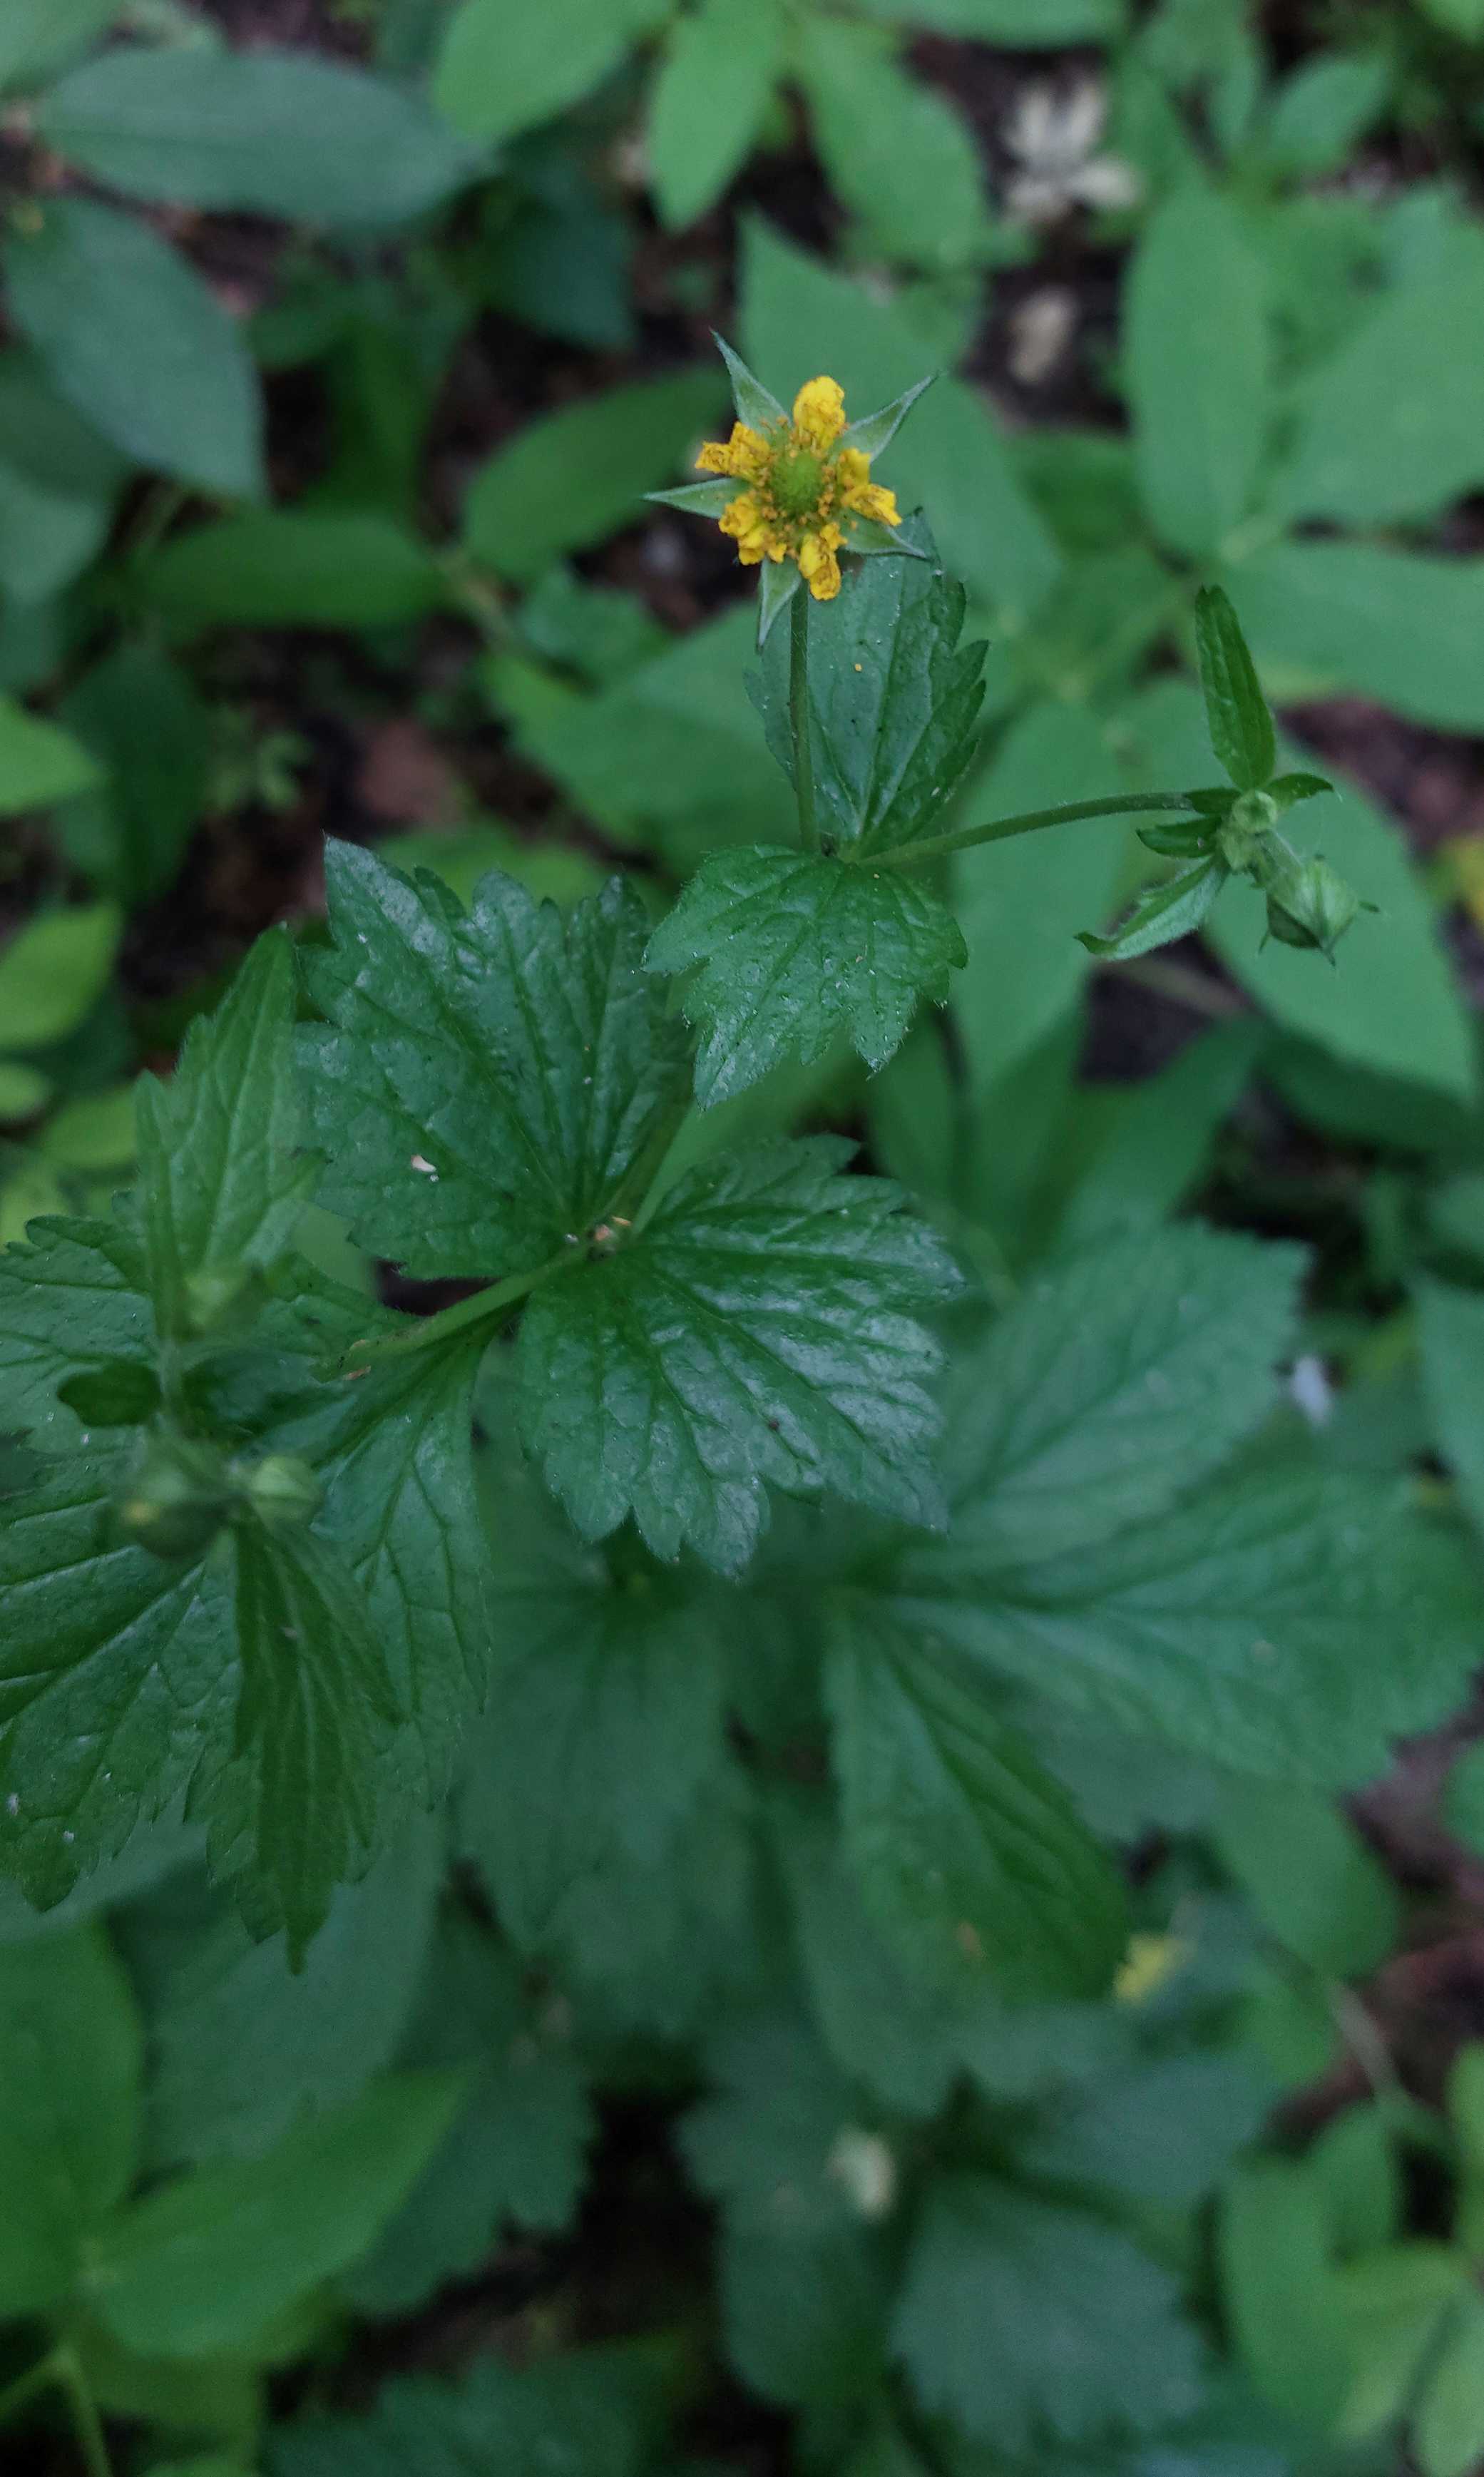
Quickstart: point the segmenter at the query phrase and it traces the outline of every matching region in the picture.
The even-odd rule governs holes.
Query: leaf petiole
[[[1144,792],[1064,804],[1043,810],[1020,813],[916,841],[880,854],[845,848],[840,857],[852,863],[871,869],[906,868],[937,857],[1071,822],[1156,812],[1196,813],[1187,794]]]
[[[340,1371],[348,1376],[364,1374],[380,1363],[434,1347],[458,1333],[497,1317],[573,1261],[573,1249],[581,1243],[580,1234],[575,1234],[567,1248],[538,1267],[480,1290],[434,1314],[413,1320],[407,1327],[389,1335],[365,1338],[345,1353]]]

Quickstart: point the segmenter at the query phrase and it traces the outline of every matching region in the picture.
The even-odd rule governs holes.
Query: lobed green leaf
[[[473,1278],[532,1270],[599,1225],[672,1122],[687,1083],[687,1036],[641,967],[649,918],[634,888],[616,881],[564,916],[500,874],[482,880],[467,913],[441,882],[423,872],[415,883],[353,845],[331,845],[327,863],[333,949],[310,963],[310,988],[334,1025],[302,1036],[311,1125],[330,1161],[324,1201],[346,1216],[363,1246],[421,1275]]]
[[[812,1063],[845,1033],[872,1069],[880,1068],[899,1047],[920,996],[941,1004],[948,996],[951,972],[965,962],[967,950],[956,923],[939,899],[901,872],[879,872],[785,849],[754,846],[707,858],[650,941],[645,961],[652,970],[679,973],[699,963],[705,967],[683,991],[684,1012],[706,1033],[696,1064],[696,1097],[705,1108],[742,1092],[791,1054]]]
[[[941,1498],[926,1452],[937,1420],[924,1383],[937,1364],[936,1348],[905,1311],[951,1296],[958,1279],[932,1234],[901,1214],[899,1190],[882,1181],[838,1176],[851,1147],[826,1138],[766,1146],[693,1172],[670,1190],[647,1226],[614,1254],[579,1264],[532,1297],[517,1343],[521,1430],[527,1448],[586,1539],[604,1538],[631,1513],[655,1554],[672,1558],[685,1542],[723,1572],[744,1565],[765,1521],[764,1484],[805,1495],[828,1491],[929,1528],[941,1521]]]

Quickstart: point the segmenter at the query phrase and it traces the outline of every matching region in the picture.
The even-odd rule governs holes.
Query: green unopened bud
[[[248,1321],[257,1304],[260,1279],[255,1267],[242,1264],[204,1267],[188,1277],[185,1286],[185,1307],[190,1332],[203,1336],[218,1332],[235,1321]]]
[[[118,1519],[126,1535],[136,1544],[163,1559],[176,1560],[201,1554],[214,1538],[233,1501],[234,1489],[224,1460],[213,1448],[169,1433],[157,1431],[144,1436],[117,1501]]]
[[[324,1487],[309,1464],[295,1457],[274,1454],[242,1474],[242,1483],[248,1504],[269,1530],[295,1530],[307,1527],[323,1503]]]
[[[1218,848],[1227,867],[1237,873],[1249,870],[1257,859],[1266,838],[1276,825],[1279,813],[1277,804],[1265,790],[1251,790],[1239,795],[1233,804],[1218,838]]]
[[[1322,858],[1288,863],[1276,871],[1266,887],[1269,934],[1280,942],[1295,947],[1320,951],[1332,960],[1334,948],[1362,910],[1361,898]]]

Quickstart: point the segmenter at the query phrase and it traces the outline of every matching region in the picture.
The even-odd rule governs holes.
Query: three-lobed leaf
[[[824,1138],[765,1145],[689,1173],[627,1244],[569,1270],[533,1296],[518,1336],[519,1421],[526,1447],[585,1538],[602,1539],[631,1513],[652,1550],[669,1558],[685,1542],[724,1572],[744,1564],[765,1521],[765,1484],[804,1495],[828,1489],[856,1503],[929,1527],[941,1520],[941,1497],[928,1457],[937,1416],[924,1384],[938,1363],[936,1349],[909,1312],[951,1296],[958,1279],[934,1237],[901,1212],[900,1190],[880,1180],[840,1176],[851,1146]]]
[[[754,846],[706,858],[649,943],[647,962],[656,971],[681,972],[698,963],[704,967],[682,993],[686,1014],[705,1033],[696,1063],[696,1097],[705,1108],[744,1090],[791,1054],[810,1063],[845,1035],[874,1071],[899,1048],[920,998],[945,1002],[952,973],[968,956],[961,931],[939,898],[903,872],[881,872],[783,848]]]
[[[302,1036],[311,1125],[330,1161],[324,1200],[346,1216],[363,1245],[423,1276],[489,1277],[535,1268],[597,1227],[682,1106],[688,1072],[684,1025],[665,1020],[661,999],[641,966],[649,920],[635,889],[617,881],[565,916],[499,874],[483,879],[468,912],[428,872],[414,883],[353,845],[331,845],[328,867],[332,949],[311,963],[310,987],[333,1025]]]

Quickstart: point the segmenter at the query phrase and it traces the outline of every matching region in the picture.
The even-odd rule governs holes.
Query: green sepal
[[[717,477],[667,490],[651,491],[645,494],[646,501],[701,516],[714,518],[720,516],[745,488],[745,484],[734,478]]]
[[[927,561],[932,555],[918,542],[904,536],[903,532],[874,518],[847,518],[842,526],[845,551],[853,557],[893,556]]]
[[[1229,873],[1220,859],[1208,858],[1139,898],[1120,928],[1110,937],[1078,932],[1078,941],[1093,955],[1104,961],[1126,961],[1175,940],[1201,926]]]
[[[1193,859],[1206,855],[1211,848],[1212,837],[1220,828],[1210,817],[1175,818],[1138,828],[1136,837],[1149,849],[1166,857]]]
[[[1315,773],[1299,771],[1277,776],[1267,784],[1266,790],[1281,814],[1299,803],[1333,792],[1335,787],[1330,780]]]
[[[1221,588],[1204,588],[1196,600],[1196,626],[1198,660],[1213,751],[1240,791],[1257,789],[1268,784],[1276,762],[1276,738],[1273,717],[1261,688],[1254,664],[1230,600]]]
[[[789,416],[785,409],[761,384],[748,366],[724,338],[713,329],[713,338],[727,365],[737,417],[749,427],[761,431],[787,421]]]
[[[765,645],[776,621],[804,584],[802,572],[793,561],[778,562],[764,561],[759,596],[757,643],[759,650]]]
[[[839,446],[857,449],[873,461],[889,446],[907,414],[918,400],[935,382],[940,373],[932,372],[878,411],[849,425],[842,434]]]

